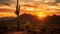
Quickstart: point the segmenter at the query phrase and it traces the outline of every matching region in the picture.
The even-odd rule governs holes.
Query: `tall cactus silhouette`
[[[20,11],[19,0],[17,0],[16,10],[15,13],[17,16],[17,29],[19,32],[19,15]]]

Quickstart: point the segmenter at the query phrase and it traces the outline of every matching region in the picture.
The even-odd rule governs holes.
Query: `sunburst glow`
[[[46,16],[43,12],[39,12],[38,11],[37,16],[42,17],[46,17]]]

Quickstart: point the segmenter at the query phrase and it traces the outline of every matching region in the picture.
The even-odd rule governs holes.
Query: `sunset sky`
[[[20,14],[26,13],[29,14],[40,16],[39,15],[41,16],[42,15],[50,15],[55,14],[60,15],[60,0],[19,0],[20,10],[21,8],[21,13]],[[15,13],[16,8],[15,10],[16,6],[16,0],[0,0],[0,18],[3,17],[8,17],[6,16],[11,17],[11,16],[14,17],[16,16]]]

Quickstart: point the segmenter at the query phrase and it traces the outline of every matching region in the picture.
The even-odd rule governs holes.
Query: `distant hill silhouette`
[[[60,30],[60,16],[58,15],[53,14],[55,15],[51,16],[47,16],[45,19],[45,22],[49,28],[49,26],[52,26],[52,28],[59,28]]]
[[[28,22],[30,23],[30,25],[38,26],[38,24],[40,24],[40,21],[38,21],[37,17],[38,18],[37,16],[34,16],[30,14],[25,14],[25,13],[19,16],[19,23],[20,23],[20,25],[23,25],[26,24]],[[17,27],[17,18],[13,18],[13,19],[11,18],[10,19],[6,17],[6,18],[1,18],[0,20],[1,20],[0,23],[2,23],[3,26],[3,22],[5,24],[5,27]],[[6,24],[8,24],[6,25]],[[9,25],[7,26],[7,25]]]
[[[21,15],[20,14],[19,20],[20,18],[20,22],[24,23],[22,22],[26,23],[24,22],[28,21],[35,24],[35,22],[38,22],[37,16],[34,16],[30,14],[25,14],[25,13]]]
[[[23,25],[26,24],[27,22],[30,23],[31,25],[35,25],[35,26],[42,26],[40,24],[42,24],[42,22],[40,21],[41,19],[39,20],[39,19],[37,19],[38,17],[34,15],[31,15],[31,14],[26,14],[25,13],[19,16],[19,23],[20,23],[20,25]],[[0,26],[1,26],[5,24],[6,25],[7,26],[7,25],[11,25],[10,27],[12,26],[13,27],[13,25],[17,27],[17,18],[13,18],[13,17],[5,17],[5,18],[0,18]],[[53,16],[47,16],[44,20],[43,23],[45,23],[45,24],[54,24],[54,25],[60,25],[60,16],[54,15]],[[6,25],[6,24],[8,24]]]

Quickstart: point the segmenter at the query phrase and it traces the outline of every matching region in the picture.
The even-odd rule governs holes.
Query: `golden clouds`
[[[34,0],[34,1],[45,2],[57,2],[54,0]]]
[[[58,4],[58,5],[54,5],[49,3],[39,3],[39,2],[32,2],[32,3],[26,5],[26,4],[24,5],[22,4],[22,5],[20,5],[20,10],[21,11],[20,14],[27,13],[27,14],[37,15],[38,14],[39,16],[41,16],[41,17],[45,15],[53,15],[54,14],[60,15],[60,12],[59,12],[60,11],[60,5]],[[6,5],[0,6],[0,15],[3,15],[3,18],[4,16],[17,16],[15,15],[16,6],[11,4],[11,3],[10,6],[6,6]],[[1,13],[1,12],[3,12]],[[39,13],[39,14],[38,13]]]
[[[44,2],[55,2],[55,0],[44,0]]]
[[[17,16],[13,13],[1,12],[0,13],[0,18],[7,17],[15,17]]]
[[[7,6],[3,4],[1,6],[0,4],[0,9],[15,9],[15,6],[13,5]]]
[[[40,4],[34,3],[36,5],[25,5],[21,6],[21,9],[29,11],[57,11],[57,9],[60,9],[60,6],[58,5],[56,5],[58,6],[49,4],[41,3]]]
[[[14,14],[15,11],[11,9],[1,9],[0,7],[0,18],[5,17],[16,17],[15,12]]]

